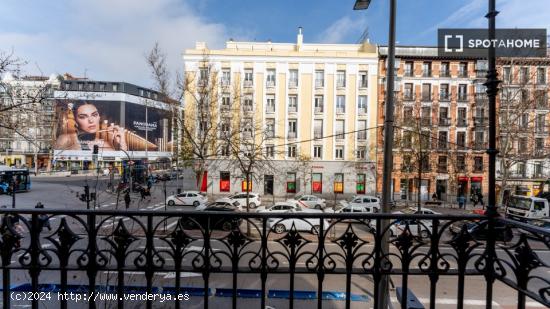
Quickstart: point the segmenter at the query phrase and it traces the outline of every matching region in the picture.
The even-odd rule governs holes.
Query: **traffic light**
[[[99,151],[99,147],[98,145],[94,145],[93,148],[93,154],[97,155]]]

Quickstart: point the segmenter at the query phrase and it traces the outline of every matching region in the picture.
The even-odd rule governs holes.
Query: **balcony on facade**
[[[467,127],[468,125],[467,119],[463,118],[458,118],[457,121],[456,126],[459,127]]]
[[[254,87],[253,86],[253,81],[251,80],[244,80],[243,83],[243,87],[248,88]]]
[[[488,117],[475,116],[473,117],[474,127],[477,128],[481,128],[485,127],[488,123]]]
[[[314,112],[317,114],[322,114],[324,111],[324,107],[322,106],[317,106],[314,108]]]
[[[336,113],[339,114],[344,114],[345,112],[345,108],[339,107],[336,108]]]
[[[294,89],[298,87],[298,81],[296,80],[289,80],[288,85],[288,86],[290,89]]]
[[[339,141],[343,141],[345,139],[345,135],[344,132],[336,132],[335,137],[336,140]]]
[[[437,167],[437,172],[440,173],[447,173],[448,169],[447,164],[438,164]]]
[[[290,139],[296,139],[297,135],[297,134],[298,133],[294,132],[291,131],[287,133],[287,138]]]
[[[437,143],[437,149],[440,150],[447,150],[449,149],[449,145],[447,140],[438,140]]]
[[[439,100],[440,101],[450,101],[450,97],[449,93],[442,93],[441,95],[440,93]]]
[[[415,101],[415,99],[416,99],[414,94],[413,93],[409,93],[405,92],[403,96],[403,100],[406,101]]]
[[[288,108],[288,112],[291,113],[296,113],[297,111],[297,107],[295,106],[289,106]]]
[[[269,80],[267,81],[266,82],[266,87],[269,88],[274,88],[276,84],[275,81]]]
[[[314,131],[314,139],[322,139],[323,137],[323,132],[321,131]]]
[[[359,131],[357,134],[357,139],[361,141],[363,141],[367,139],[367,132],[365,131]]]
[[[275,113],[275,106],[271,105],[267,105],[266,108],[266,113]]]
[[[221,85],[222,87],[226,87],[230,86],[230,80],[225,78],[222,78],[221,81]]]
[[[422,101],[425,102],[430,102],[432,101],[432,97],[431,94],[427,93],[422,93],[421,98]]]
[[[473,143],[472,141],[471,148],[473,148],[475,150],[486,150],[488,148],[488,144],[485,142],[474,141]]]
[[[450,70],[448,69],[444,70],[440,70],[439,75],[441,77],[450,77]]]
[[[450,126],[451,122],[451,120],[452,119],[448,118],[439,117],[438,125],[441,126]]]
[[[421,117],[420,122],[421,120],[421,126],[424,127],[430,127],[431,125],[431,117]]]
[[[461,102],[468,101],[468,97],[467,93],[458,93],[457,100],[458,101],[463,101]]]

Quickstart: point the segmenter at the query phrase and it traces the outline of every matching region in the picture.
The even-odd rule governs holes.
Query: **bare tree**
[[[546,78],[539,80],[538,72],[529,61],[524,62],[519,59],[503,59],[503,64],[507,64],[507,69],[503,69],[503,80],[500,93],[499,132],[498,144],[499,152],[498,156],[499,162],[501,186],[500,198],[502,202],[506,190],[510,189],[510,180],[515,176],[513,170],[519,163],[524,164],[534,159],[546,159],[549,153],[546,142],[548,132],[547,117],[548,103],[547,90],[539,86],[546,83]]]

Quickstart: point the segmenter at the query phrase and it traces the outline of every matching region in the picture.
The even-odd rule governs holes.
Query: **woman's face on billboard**
[[[97,109],[94,105],[90,104],[84,104],[79,107],[76,111],[76,121],[79,129],[87,133],[96,133],[99,129],[100,118],[99,113]]]

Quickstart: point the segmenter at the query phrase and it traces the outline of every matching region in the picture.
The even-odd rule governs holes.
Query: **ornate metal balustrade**
[[[33,292],[37,292],[42,281],[41,276],[44,272],[53,273],[61,294],[72,284],[85,285],[89,296],[97,292],[102,283],[101,275],[108,271],[116,274],[116,294],[123,295],[128,273],[143,273],[147,293],[154,290],[154,274],[161,272],[174,272],[172,292],[177,293],[182,290],[181,274],[185,272],[199,273],[204,289],[202,304],[207,309],[211,299],[208,292],[212,285],[212,275],[225,273],[231,283],[233,308],[237,308],[238,276],[257,273],[261,283],[261,308],[265,308],[269,276],[286,273],[289,277],[289,308],[294,307],[297,276],[316,275],[317,295],[323,295],[326,276],[339,276],[345,284],[345,304],[348,309],[351,303],[352,278],[366,278],[377,283],[383,275],[390,275],[406,292],[411,278],[424,277],[429,285],[429,308],[436,308],[438,281],[443,276],[457,277],[457,308],[464,308],[466,278],[473,275],[483,278],[487,287],[486,302],[491,306],[493,299],[492,287],[499,281],[517,291],[517,308],[525,308],[528,297],[550,307],[549,262],[535,252],[550,250],[550,232],[526,224],[474,215],[459,216],[307,213],[287,213],[272,215],[252,213],[218,212],[86,211],[1,209],[2,220],[0,244],[3,294],[3,307],[10,308],[10,286],[14,285],[13,275],[19,273],[28,274]],[[380,245],[384,235],[390,236],[390,252],[382,253]],[[375,227],[381,226],[381,220],[389,220],[390,227],[382,231]],[[115,306],[122,308],[126,304],[121,297]],[[323,308],[323,298],[318,296],[317,307]],[[51,231],[43,224],[48,215]],[[86,274],[78,278],[69,275],[75,272]],[[67,300],[60,300],[60,306],[67,309]],[[373,284],[372,295],[377,295],[377,285]],[[148,299],[146,307],[151,308],[154,302]],[[98,305],[91,298],[90,309]],[[175,301],[173,307],[178,308],[183,304]],[[31,306],[39,308],[36,299]]]

